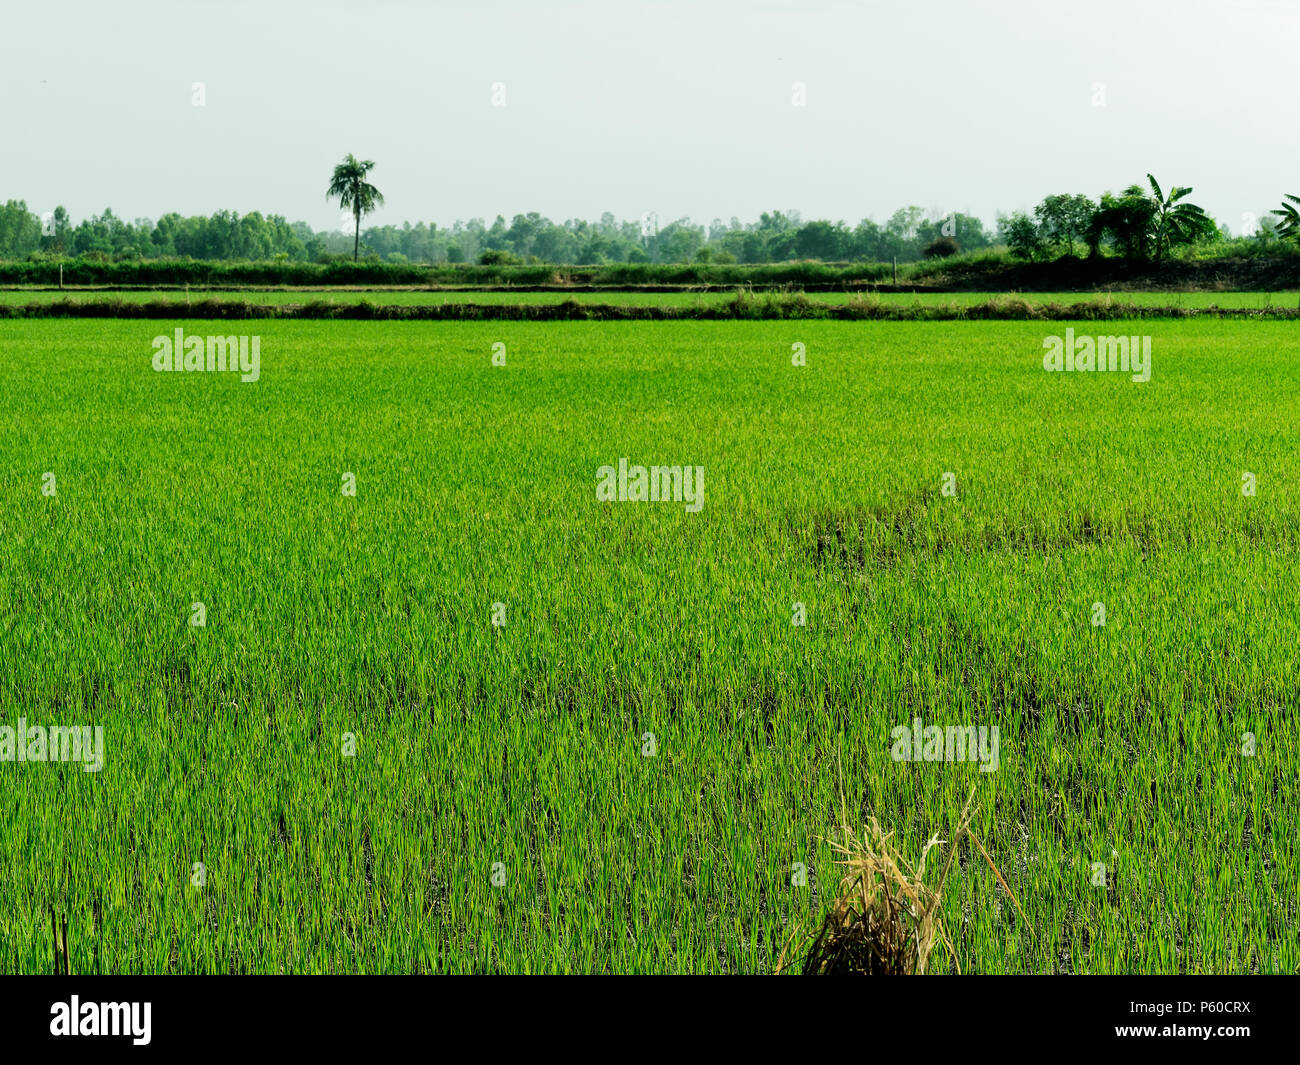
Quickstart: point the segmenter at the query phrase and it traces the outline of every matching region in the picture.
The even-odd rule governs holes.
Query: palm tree
[[[1282,219],[1276,230],[1278,237],[1300,239],[1300,213],[1297,209],[1300,204],[1300,197],[1286,193],[1283,200],[1292,201],[1288,203],[1284,202],[1280,209],[1270,212]]]
[[[377,188],[364,180],[376,163],[372,161],[360,161],[350,152],[334,169],[331,183],[327,191],[327,200],[337,198],[342,208],[351,208],[355,223],[354,238],[354,262],[359,258],[359,228],[361,217],[384,203],[384,198]]]
[[[1148,173],[1148,179],[1154,198],[1153,234],[1157,262],[1162,258],[1165,250],[1175,241],[1189,241],[1214,231],[1214,223],[1198,205],[1178,202],[1194,190],[1190,187],[1173,187],[1168,197],[1164,195],[1155,178]]]

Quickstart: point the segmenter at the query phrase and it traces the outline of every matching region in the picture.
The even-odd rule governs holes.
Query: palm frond
[[[1300,210],[1296,210],[1300,205],[1300,197],[1290,194],[1284,194],[1284,201],[1279,209],[1269,212],[1282,220],[1276,227],[1277,234],[1284,238],[1295,238],[1300,239]]]

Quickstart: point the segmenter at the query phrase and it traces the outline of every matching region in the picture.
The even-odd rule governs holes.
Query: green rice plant
[[[792,930],[821,920],[838,887],[831,836],[843,806],[853,827],[876,821],[912,856],[975,795],[971,827],[995,867],[963,848],[946,876],[937,909],[954,950],[931,955],[929,972],[1294,972],[1297,968],[1297,626],[1300,621],[1300,370],[1291,322],[1153,319],[1093,325],[1086,321],[212,321],[0,319],[0,971],[49,972],[52,908],[65,921],[71,972],[772,972]],[[1044,372],[1044,340],[1065,330],[1151,335],[1151,376]],[[258,335],[261,373],[155,372],[153,340],[174,331]],[[600,499],[600,467],[701,466],[702,506]],[[101,727],[104,764],[4,760],[3,728]]]

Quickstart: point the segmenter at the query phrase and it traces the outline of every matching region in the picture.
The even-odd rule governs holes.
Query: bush
[[[941,236],[925,247],[922,254],[926,259],[947,258],[960,254],[961,249],[958,243],[953,237]]]

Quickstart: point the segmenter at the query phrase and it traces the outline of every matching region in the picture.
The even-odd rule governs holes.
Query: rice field
[[[154,372],[155,334],[216,332],[213,322],[0,320],[0,724],[103,726],[103,767],[0,760],[0,972],[46,972],[50,907],[68,915],[73,972],[771,972],[788,943],[822,915],[836,886],[834,825],[876,816],[908,854],[952,827],[972,788],[979,808],[972,825],[1007,884],[964,849],[943,889],[943,914],[956,952],[935,951],[937,972],[1294,972],[1300,965],[1297,704],[1300,700],[1300,363],[1292,324],[1211,320],[1073,323],[1075,331],[1151,335],[1152,375],[1045,373],[1043,340],[1071,323],[651,322],[459,323],[262,321],[217,327],[260,335],[260,375]],[[698,504],[600,499],[601,467],[700,466]],[[899,729],[915,724],[998,731],[979,759],[900,757]],[[366,298],[423,301],[467,294],[373,293]],[[1216,293],[1183,300],[1267,299],[1264,293]],[[490,293],[510,303],[562,295]]]

